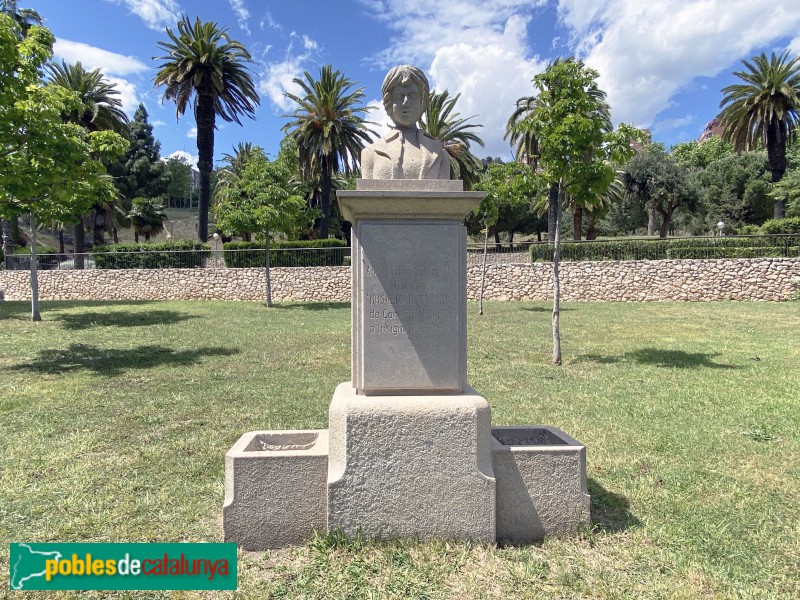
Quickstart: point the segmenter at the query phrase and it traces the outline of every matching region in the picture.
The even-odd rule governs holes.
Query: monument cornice
[[[486,192],[423,191],[370,190],[342,190],[335,193],[344,218],[352,223],[365,219],[434,219],[461,220],[478,205],[485,196]]]

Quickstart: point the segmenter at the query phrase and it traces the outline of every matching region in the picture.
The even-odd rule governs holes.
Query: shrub
[[[794,218],[775,219],[769,220],[762,224],[760,229],[761,233],[768,235],[785,234],[800,234],[800,217],[792,217]]]
[[[205,259],[209,256],[210,248],[208,244],[186,240],[172,240],[168,242],[136,244],[132,243],[107,245],[96,247],[93,254],[97,269],[145,269],[202,267]]]
[[[792,256],[800,244],[800,235],[781,237],[755,236],[751,237],[683,238],[651,240],[630,240],[590,242],[569,242],[561,244],[561,258],[566,261],[639,260],[658,260],[672,258],[747,258]],[[532,262],[553,261],[553,245],[546,243],[532,245],[530,250]]]
[[[60,252],[57,248],[47,245],[37,244],[37,248],[36,251],[38,255],[47,254],[57,254]],[[23,246],[19,245],[14,247],[14,251],[15,255],[30,255],[30,248],[27,246]]]
[[[270,248],[276,252],[270,252],[270,265],[274,267],[324,266],[341,266],[345,264],[345,258],[349,258],[349,249],[344,241],[336,239],[293,241],[274,241],[270,243]],[[225,251],[224,258],[226,266],[230,268],[264,267],[264,242],[230,242],[223,245]]]

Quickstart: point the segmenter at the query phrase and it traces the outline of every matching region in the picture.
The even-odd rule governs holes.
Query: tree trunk
[[[663,217],[662,224],[660,230],[660,238],[666,238],[668,235],[671,218],[674,208],[670,207],[668,211],[660,211]]]
[[[330,198],[332,173],[327,158],[324,158],[322,164],[321,199],[321,208],[323,214],[320,229],[320,239],[327,239],[329,235],[330,218],[331,208]]]
[[[30,217],[31,236],[30,251],[30,274],[31,296],[31,321],[41,321],[41,317],[39,305],[38,265],[37,256],[37,241],[36,237],[37,231],[37,226],[35,213],[31,212]]]
[[[270,268],[270,250],[269,235],[268,231],[265,231],[265,279],[267,303],[268,307],[273,307],[271,291]]]
[[[85,248],[84,229],[84,225],[82,217],[78,217],[78,222],[74,227],[73,238],[74,269],[84,269],[84,252]]]
[[[786,141],[781,134],[781,130],[777,125],[770,123],[767,128],[767,144],[768,164],[771,175],[771,182],[775,183],[781,180],[786,170],[787,165],[786,156]],[[774,219],[781,219],[785,218],[785,200],[776,200],[774,203]]]
[[[561,365],[562,360],[560,340],[560,283],[559,272],[560,250],[560,237],[561,215],[562,215],[560,194],[556,194],[556,199],[555,222],[556,226],[555,230],[553,264],[553,313],[552,320],[553,342],[553,356],[552,361],[554,365]]]
[[[495,249],[496,252],[500,252],[501,248],[501,243],[499,233],[500,232],[496,231],[493,234],[494,237]]]
[[[479,297],[479,315],[483,315],[483,299],[485,284],[486,267],[488,247],[488,223],[485,229],[484,245],[483,258],[481,280],[480,290]]]
[[[60,254],[64,255],[65,253],[65,247],[64,234],[63,227],[59,232],[59,250]]]
[[[596,240],[597,234],[597,218],[591,218],[588,226],[587,231],[586,240],[592,241]]]
[[[649,237],[655,235],[656,209],[655,202],[651,201],[648,208],[648,223],[647,236]]]
[[[582,207],[576,205],[573,216],[573,239],[576,241],[580,241],[582,238],[582,231],[583,209]]]
[[[10,256],[14,254],[13,225],[12,221],[2,220],[2,245],[5,258],[5,265],[6,269],[13,269],[12,263],[14,259]]]
[[[559,188],[558,184],[554,184],[549,191],[548,214],[547,218],[548,224],[548,235],[547,233],[548,242],[554,242],[556,237],[556,227],[558,219],[557,215],[559,199]]]
[[[196,117],[197,129],[198,166],[200,183],[198,206],[198,236],[201,242],[206,242],[208,238],[208,216],[211,190],[210,183],[210,177],[213,167],[214,134],[215,120],[214,99],[213,92],[199,91],[197,99]]]

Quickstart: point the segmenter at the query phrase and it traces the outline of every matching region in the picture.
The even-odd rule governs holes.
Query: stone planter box
[[[237,543],[243,549],[252,551],[283,547],[308,541],[316,530],[327,531],[328,430],[286,430],[282,431],[254,431],[243,434],[225,456],[225,499],[223,507],[224,541]]]
[[[546,536],[567,534],[590,523],[590,497],[588,493],[586,475],[586,447],[556,427],[542,426],[506,426],[492,428],[492,447],[493,467],[496,480],[496,534],[498,542],[515,543],[528,543],[540,540]]]

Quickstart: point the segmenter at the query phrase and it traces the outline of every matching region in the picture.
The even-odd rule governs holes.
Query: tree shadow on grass
[[[542,313],[552,313],[552,306],[542,307],[530,307],[525,306],[518,308],[523,311]],[[559,307],[559,312],[568,312],[572,310],[571,308]]]
[[[200,348],[191,350],[177,351],[167,347],[150,345],[129,349],[102,349],[82,344],[72,344],[66,349],[48,349],[40,351],[38,357],[28,363],[11,367],[12,370],[33,372],[45,374],[59,374],[84,370],[92,371],[99,375],[110,377],[116,376],[133,369],[147,369],[163,365],[176,366],[186,366],[198,363],[205,357],[220,356],[231,356],[241,352],[237,349],[214,347]]]
[[[279,309],[295,309],[313,311],[321,311],[341,309],[349,308],[352,304],[349,302],[295,302],[291,303],[274,304],[272,308]]]
[[[644,348],[639,350],[628,352],[618,356],[583,355],[579,357],[579,361],[586,362],[593,362],[603,364],[613,364],[621,362],[634,362],[640,364],[668,368],[691,368],[738,369],[742,366],[718,363],[711,360],[721,353],[691,353],[678,350],[668,350],[653,348]]]
[[[102,313],[83,312],[76,314],[59,314],[54,318],[62,323],[67,330],[80,330],[98,326],[105,327],[133,327],[175,323],[200,317],[196,315],[166,310],[154,310],[145,312],[137,312],[121,311]]]
[[[630,503],[625,497],[605,489],[599,482],[592,478],[588,478],[588,488],[591,499],[590,511],[592,524],[595,531],[607,533],[613,533],[623,531],[641,524],[640,520],[630,512]]]

